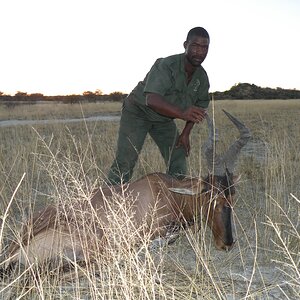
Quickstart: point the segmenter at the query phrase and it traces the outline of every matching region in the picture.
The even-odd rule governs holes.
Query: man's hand
[[[202,122],[205,117],[206,117],[207,113],[207,112],[205,109],[194,106],[192,106],[190,107],[182,113],[182,119],[188,122],[190,121],[191,122],[197,123]]]
[[[189,156],[190,152],[190,147],[189,134],[186,134],[182,133],[181,135],[180,133],[176,146],[176,148],[183,147],[185,151],[186,156]]]
[[[181,119],[188,122],[198,123],[202,121],[205,117],[207,113],[205,109],[194,106],[189,107],[188,109],[183,112],[180,108],[174,105],[167,102],[164,98],[164,97],[158,94],[153,93],[149,93],[146,97],[146,105],[158,113],[168,117]]]

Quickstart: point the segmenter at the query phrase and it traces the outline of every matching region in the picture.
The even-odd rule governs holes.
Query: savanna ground
[[[108,251],[110,260],[103,260],[100,256],[96,263],[83,267],[76,264],[70,276],[63,277],[56,271],[49,272],[46,268],[34,273],[34,266],[22,270],[9,278],[4,277],[0,285],[0,296],[4,299],[197,299],[300,299],[300,293],[300,148],[300,124],[299,120],[300,100],[236,101],[215,101],[210,107],[209,115],[214,116],[220,139],[217,150],[221,152],[237,137],[237,131],[221,111],[225,109],[242,120],[251,129],[253,137],[241,155],[236,171],[241,176],[235,200],[233,220],[236,242],[233,249],[227,253],[215,250],[210,232],[204,225],[197,231],[191,230],[181,231],[180,237],[171,245],[148,247],[152,244],[147,237],[139,243],[140,247],[133,247],[132,243],[137,237],[132,227],[125,225],[132,215],[126,209],[126,198],[122,207],[123,214],[114,216],[111,234],[114,238],[114,243]],[[64,202],[68,205],[89,197],[93,189],[102,183],[113,159],[116,145],[118,122],[82,122],[77,123],[28,126],[14,126],[0,127],[0,211],[1,219],[0,236],[2,253],[10,239],[18,239],[21,226],[32,212],[50,203]],[[50,119],[88,116],[119,111],[120,103],[95,103],[82,105],[50,104],[23,105],[12,108],[0,106],[0,119]],[[207,135],[206,123],[194,127],[191,138],[192,150],[188,159],[190,176],[207,175],[205,162],[201,157],[201,147]],[[134,173],[134,180],[148,173],[166,170],[156,147],[151,140],[147,139]],[[184,122],[178,122],[180,128]]]

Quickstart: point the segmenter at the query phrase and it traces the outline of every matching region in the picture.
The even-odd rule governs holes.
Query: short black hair
[[[202,27],[194,27],[196,28],[192,28],[188,33],[187,36],[186,41],[190,40],[192,37],[197,36],[198,36],[210,39],[208,32]]]

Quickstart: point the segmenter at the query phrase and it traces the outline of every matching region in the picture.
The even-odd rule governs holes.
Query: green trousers
[[[173,120],[163,121],[152,121],[140,107],[132,103],[126,99],[123,106],[119,130],[116,155],[115,159],[108,173],[108,184],[119,184],[127,182],[131,179],[134,167],[144,143],[146,137],[148,133],[154,141],[158,147],[166,165],[167,173],[178,178],[183,178],[187,170],[186,158],[184,149],[182,147],[176,148],[176,144],[179,134],[176,124]]]

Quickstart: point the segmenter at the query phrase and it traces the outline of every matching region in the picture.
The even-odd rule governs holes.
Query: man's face
[[[194,36],[189,40],[184,42],[185,54],[185,56],[187,60],[192,66],[196,67],[200,66],[205,59],[207,55],[209,46],[209,39],[204,37]]]

